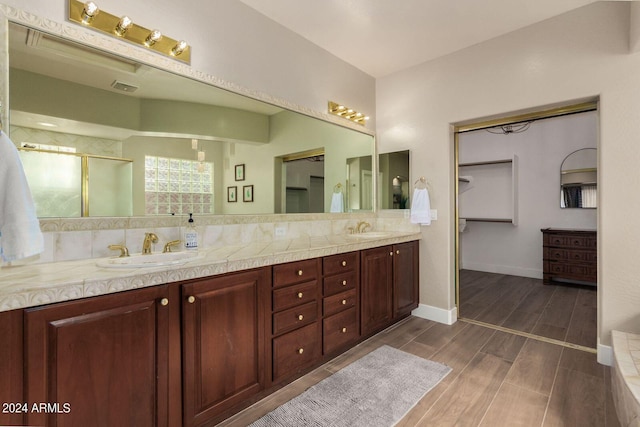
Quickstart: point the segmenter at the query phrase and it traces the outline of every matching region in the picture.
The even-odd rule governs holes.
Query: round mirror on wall
[[[583,148],[575,151],[566,156],[561,165],[561,208],[597,208],[597,150],[594,148]]]

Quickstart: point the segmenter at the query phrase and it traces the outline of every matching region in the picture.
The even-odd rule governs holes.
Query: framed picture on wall
[[[246,185],[248,186],[243,186],[243,202],[253,202],[253,185]]]
[[[235,181],[244,181],[245,179],[245,164],[238,164],[240,165],[235,165]]]
[[[227,188],[227,201],[230,202],[237,202],[237,186],[231,186]]]

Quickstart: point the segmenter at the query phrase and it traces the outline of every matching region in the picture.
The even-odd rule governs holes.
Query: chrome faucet
[[[156,243],[158,242],[158,238],[156,234],[152,233],[145,233],[145,237],[143,243],[142,250],[142,254],[144,255],[153,253],[152,252],[151,245],[152,243]]]
[[[371,225],[367,222],[365,221],[361,221],[357,224],[356,229],[356,233],[361,233],[365,231],[366,229],[371,227]]]

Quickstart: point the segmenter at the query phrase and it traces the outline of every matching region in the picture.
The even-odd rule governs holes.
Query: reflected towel
[[[341,192],[335,192],[332,196],[330,211],[332,213],[340,213],[344,212],[344,202],[343,193]]]
[[[4,261],[11,261],[28,257],[41,253],[44,249],[44,243],[43,238],[30,191],[18,152],[16,147],[4,132],[0,131],[0,253]]]
[[[422,189],[418,189],[414,189],[413,197],[411,205],[411,223],[417,224],[430,225],[431,221],[430,202],[429,194],[426,188]]]

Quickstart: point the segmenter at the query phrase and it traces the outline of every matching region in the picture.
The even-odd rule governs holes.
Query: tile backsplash
[[[405,216],[405,211],[384,211],[376,213],[316,214],[218,215],[203,215],[195,217],[196,226],[199,236],[199,246],[203,248],[290,239],[301,239],[332,235],[347,234],[349,227],[353,227],[360,221],[370,222],[372,230],[407,232],[419,232],[421,227],[411,223]],[[187,223],[187,216],[147,216],[145,217],[113,218],[92,218],[42,219],[40,223],[45,242],[45,251],[39,255],[26,260],[16,261],[13,265],[35,264],[115,256],[119,253],[108,249],[109,244],[124,244],[132,254],[141,253],[145,232],[154,232],[160,240],[153,248],[154,252],[161,251],[165,243],[172,240],[182,240],[184,227]]]

